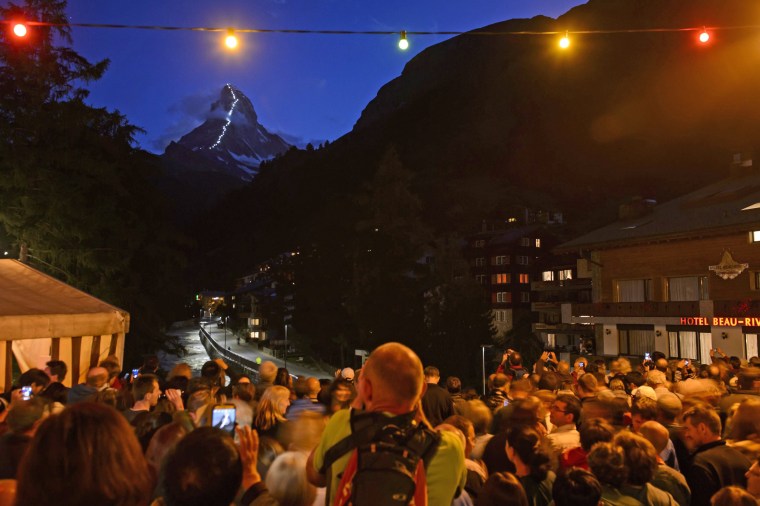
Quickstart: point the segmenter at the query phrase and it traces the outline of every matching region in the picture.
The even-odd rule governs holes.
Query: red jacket
[[[561,469],[567,469],[572,467],[576,467],[587,470],[590,470],[587,460],[587,452],[580,447],[565,450],[561,455],[559,463]]]

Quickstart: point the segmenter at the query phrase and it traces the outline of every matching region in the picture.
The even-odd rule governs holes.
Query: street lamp
[[[226,340],[227,334],[228,316],[225,316],[224,319],[224,346],[225,350],[227,349]]]
[[[483,394],[485,397],[486,393],[486,373],[485,356],[485,352],[486,348],[493,348],[493,345],[481,345],[482,355],[482,376]]]
[[[287,369],[287,363],[288,343],[288,325],[289,324],[285,323],[285,343],[284,364],[284,368]]]

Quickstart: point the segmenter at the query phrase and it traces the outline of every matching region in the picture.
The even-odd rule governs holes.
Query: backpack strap
[[[441,440],[441,434],[427,428],[423,430],[425,437],[424,443],[420,446],[419,454],[426,470],[430,462],[437,451]]]
[[[373,440],[382,429],[390,424],[397,425],[406,426],[412,422],[414,417],[414,412],[404,414],[389,418],[381,413],[367,412],[357,412],[352,409],[350,417],[351,430],[351,434],[339,441],[326,451],[323,464],[319,470],[319,474],[325,474],[328,468],[337,460],[344,455],[360,446],[368,443]]]

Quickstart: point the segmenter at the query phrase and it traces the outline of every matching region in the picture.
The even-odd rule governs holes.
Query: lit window
[[[510,282],[510,275],[507,273],[499,273],[497,274],[492,274],[491,279],[491,283],[494,284],[506,284]]]
[[[562,280],[569,280],[573,279],[572,276],[572,270],[570,269],[559,270],[559,279]]]
[[[545,281],[554,281],[554,272],[552,271],[544,271],[542,274],[542,280]]]
[[[541,246],[541,240],[538,238],[536,238],[535,241],[535,246],[536,248],[540,248]]]
[[[750,242],[751,242],[755,243],[760,242],[760,230],[755,230],[750,233]]]
[[[517,218],[513,217],[511,217],[506,220],[510,223],[514,223],[517,222]]]
[[[644,302],[653,300],[653,288],[651,279],[633,279],[631,280],[619,280],[615,282],[616,294],[616,302]]]
[[[760,271],[754,271],[750,272],[750,288],[753,290],[760,290]]]
[[[259,326],[260,324],[260,319],[258,318],[252,318],[250,321],[250,325],[253,326]]]
[[[668,278],[668,295],[670,301],[688,301],[707,300],[709,296],[707,276],[694,276],[692,277],[676,277]]]
[[[521,273],[519,276],[519,281],[521,284],[525,284],[529,283],[529,274],[525,273]]]

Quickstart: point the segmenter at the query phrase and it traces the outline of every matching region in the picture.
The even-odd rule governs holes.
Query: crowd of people
[[[760,359],[744,361],[713,349],[710,363],[699,365],[654,352],[633,364],[626,356],[609,360],[580,357],[570,363],[547,351],[530,367],[524,366],[520,351],[506,350],[482,397],[454,376],[443,377],[435,366],[424,367],[414,351],[399,343],[386,343],[372,352],[361,370],[341,369],[333,379],[296,378],[267,360],[260,365],[257,378],[234,373],[220,358],[206,362],[196,378],[186,363],[164,373],[154,356],[125,376],[115,356],[88,370],[85,383],[68,388],[62,384],[68,372],[64,361],[49,361],[45,369],[30,369],[19,376],[12,390],[0,399],[0,505],[252,505],[282,506],[391,504],[560,506],[571,505],[756,505],[760,496]]]

